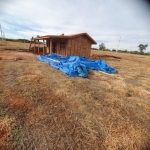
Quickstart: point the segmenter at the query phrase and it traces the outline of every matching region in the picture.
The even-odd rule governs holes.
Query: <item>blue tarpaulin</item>
[[[59,56],[55,54],[50,54],[43,56],[44,55],[37,56],[37,57],[40,61],[48,63],[51,66],[57,69],[70,76],[74,77],[78,76],[83,77],[87,77],[88,75],[88,71],[89,69],[94,70],[99,70],[106,73],[113,74],[117,73],[117,71],[116,69],[109,66],[102,60],[89,60],[84,57],[74,56]]]

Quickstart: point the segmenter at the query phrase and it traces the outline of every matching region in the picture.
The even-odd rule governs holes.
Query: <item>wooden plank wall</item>
[[[71,55],[71,49],[72,43],[72,39],[68,39],[68,42],[66,48],[66,55],[69,56]]]
[[[84,35],[80,35],[82,36],[73,37],[65,40],[59,39],[53,39],[53,42],[57,43],[56,44],[56,53],[54,53],[60,55],[65,56],[71,56],[69,55],[78,56],[84,56],[88,58],[89,58],[91,51],[91,45],[92,45],[90,40]],[[49,53],[50,51],[50,42],[48,39],[47,41],[44,48],[44,53]],[[60,49],[60,42],[65,42],[66,44],[66,46],[64,50]],[[43,48],[42,46],[41,48],[39,44],[39,50],[40,54]],[[38,48],[35,44],[35,51],[38,52]],[[43,44],[42,45],[43,47]]]
[[[46,40],[46,52],[49,53],[50,51],[50,40]]]
[[[43,47],[39,47],[38,49],[38,46],[34,46],[36,47],[31,47],[31,51],[34,53],[39,54],[43,54]],[[44,52],[46,55],[46,47],[44,47]]]
[[[56,39],[52,41],[55,42],[56,46],[56,50],[55,54],[62,55],[62,56],[66,56],[66,52],[67,46],[67,44],[68,46],[67,41],[63,41],[60,39]],[[60,49],[60,42],[66,42],[66,48],[64,49]]]
[[[67,55],[70,56],[68,55],[79,56],[87,56],[85,57],[89,58],[91,51],[91,42],[86,36],[82,35],[82,36],[73,37],[73,38],[68,40]],[[71,43],[71,48],[70,46]]]

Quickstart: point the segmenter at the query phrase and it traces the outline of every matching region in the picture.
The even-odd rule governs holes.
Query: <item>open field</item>
[[[146,150],[150,149],[150,66],[150,56],[136,55],[98,51],[92,51],[91,58],[101,58],[106,61],[108,65],[114,67],[118,70],[118,74],[114,75],[109,75],[96,71],[89,71],[89,78],[70,77],[42,62],[36,60],[34,54],[26,52],[10,51],[4,50],[0,46],[0,131],[0,149],[4,150],[23,149],[23,150],[30,149],[40,150],[59,149],[78,150],[82,149],[97,150]]]
[[[25,50],[29,49],[29,43],[13,42],[11,41],[5,41],[1,42],[0,40],[0,47],[1,49],[10,50],[24,50],[25,48]]]

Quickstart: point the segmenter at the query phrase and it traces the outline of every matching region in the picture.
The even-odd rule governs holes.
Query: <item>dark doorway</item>
[[[52,42],[52,53],[56,53],[56,42]]]

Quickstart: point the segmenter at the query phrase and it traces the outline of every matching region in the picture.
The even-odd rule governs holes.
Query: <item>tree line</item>
[[[111,50],[107,48],[106,47],[104,43],[101,43],[99,46],[99,48],[93,48],[91,49],[96,50],[109,51],[116,52],[116,51],[120,53],[126,53],[137,54],[146,55],[150,55],[150,53],[146,53],[145,54],[144,49],[145,51],[148,46],[148,44],[144,45],[145,44],[139,44],[138,49],[139,47],[139,51],[135,50],[137,51],[120,50],[113,49]]]
[[[5,41],[9,41],[18,42],[26,43],[30,43],[30,40],[26,39],[17,39],[5,38]]]
[[[5,41],[20,42],[25,43],[30,43],[31,41],[27,39],[15,39],[9,38],[5,38]],[[43,42],[44,41],[41,42],[40,40],[39,43],[42,44]],[[38,44],[38,41],[34,42],[37,44]]]

